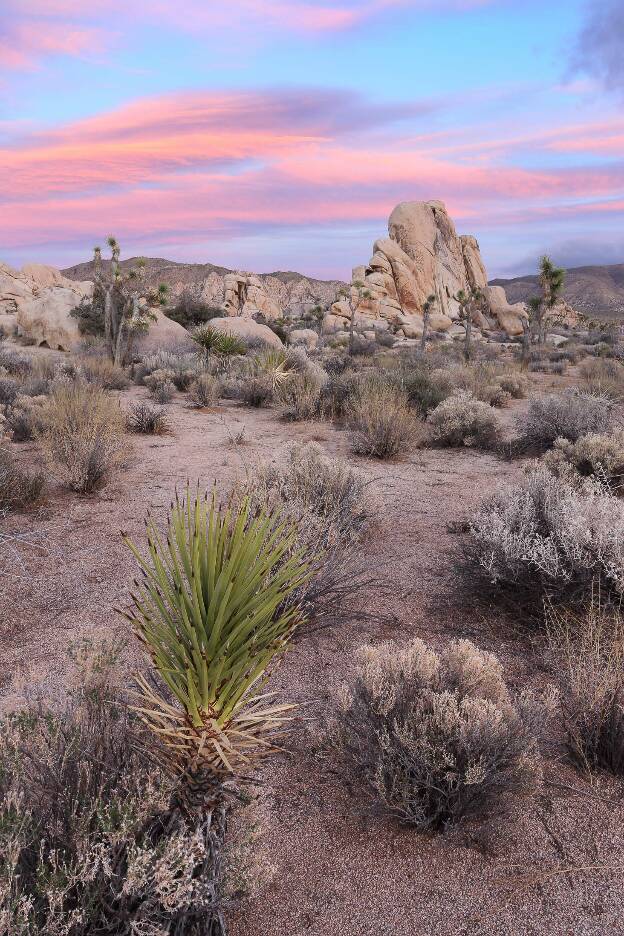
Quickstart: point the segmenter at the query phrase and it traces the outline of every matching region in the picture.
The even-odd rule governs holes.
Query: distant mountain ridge
[[[224,300],[224,280],[226,275],[235,271],[209,263],[204,264],[175,262],[160,258],[145,258],[146,282],[149,287],[154,288],[163,282],[168,284],[172,297],[176,297],[186,290],[213,307],[220,307]],[[267,293],[286,313],[297,314],[318,303],[324,306],[333,302],[339,289],[345,285],[342,281],[332,280],[327,281],[305,276],[297,272],[277,271],[269,274],[256,274]],[[92,260],[62,270],[63,275],[72,280],[92,280],[94,276],[94,264]],[[120,263],[124,270],[136,264],[137,258],[130,258]],[[105,269],[111,261],[102,261]]]
[[[573,308],[589,317],[602,320],[619,321],[624,319],[624,264],[576,267],[566,270],[564,298]],[[504,287],[510,303],[523,302],[538,292],[538,277],[534,275],[526,275],[510,279],[498,278],[490,281],[490,285],[498,285]]]

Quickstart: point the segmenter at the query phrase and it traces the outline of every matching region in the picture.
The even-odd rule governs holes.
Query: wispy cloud
[[[488,224],[528,224],[536,220],[613,215],[624,210],[624,164],[619,160],[604,161],[566,164],[566,155],[577,139],[580,153],[605,125],[615,132],[616,124],[566,126],[521,138],[484,155],[468,129],[458,129],[454,144],[424,133],[419,144],[403,139],[396,121],[430,109],[430,101],[384,108],[343,92],[310,89],[294,91],[177,94],[139,100],[119,109],[42,134],[24,134],[0,150],[0,177],[8,181],[0,190],[0,203],[7,239],[0,247],[30,251],[42,244],[74,244],[77,249],[109,229],[140,247],[175,239],[179,244],[288,227],[304,229],[312,226],[374,224],[379,230],[396,201],[442,197],[459,220],[471,227],[487,216]],[[531,145],[531,165],[517,165],[518,154]],[[562,164],[552,165],[553,151],[561,152]]]
[[[125,25],[135,23],[172,28],[182,33],[214,35],[216,30],[235,27],[242,36],[251,30],[257,39],[263,34],[287,32],[317,34],[346,31],[376,17],[391,13],[444,11],[467,12],[494,4],[501,0],[345,0],[335,3],[318,0],[234,0],[218,5],[201,0],[187,0],[182,4],[161,0],[135,0],[130,5],[124,0],[92,0],[87,4],[79,0],[5,0],[0,16],[0,67],[7,69],[34,69],[42,58],[49,56],[83,57],[110,47],[117,33],[121,16]]]

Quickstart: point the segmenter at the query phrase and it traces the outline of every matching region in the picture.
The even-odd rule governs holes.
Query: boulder
[[[55,268],[39,264],[27,264],[19,271],[0,263],[0,312],[3,330],[10,332],[14,331],[40,345],[46,345],[54,349],[69,350],[81,340],[77,323],[69,314],[82,298],[91,294],[92,286],[91,282],[78,282],[67,279]]]
[[[501,329],[509,336],[515,336],[522,335],[523,331],[522,320],[527,317],[523,303],[510,304],[507,299],[504,288],[500,286],[487,286],[482,290],[488,304],[490,314],[496,321]]]
[[[306,328],[302,329],[295,329],[290,332],[289,337],[291,345],[300,346],[304,346],[307,350],[312,350],[316,348],[318,344],[319,338],[318,333],[311,329]]]
[[[246,341],[257,342],[261,342],[274,347],[283,347],[282,343],[279,337],[267,326],[257,322],[250,318],[234,316],[220,318],[215,318],[210,321],[210,326],[218,330],[228,332],[241,338]]]
[[[149,328],[146,332],[138,332],[133,343],[133,351],[141,355],[151,354],[163,348],[168,349],[196,350],[197,346],[193,341],[189,333],[183,326],[167,317],[159,309],[151,308],[150,312],[156,316],[156,320],[151,322]]]
[[[80,299],[74,290],[63,287],[49,287],[44,289],[39,297],[21,300],[17,306],[16,322],[19,335],[28,337],[38,345],[47,346],[55,350],[69,351],[76,347],[82,339],[77,321],[70,316],[70,312],[76,306]]]

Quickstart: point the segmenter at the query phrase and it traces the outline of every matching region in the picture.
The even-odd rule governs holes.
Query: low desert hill
[[[567,270],[564,293],[564,297],[571,306],[589,317],[603,320],[620,321],[624,319],[624,263],[610,266],[584,266]],[[511,303],[525,301],[538,290],[538,276],[527,275],[510,279],[493,279],[490,284],[503,286]]]
[[[159,258],[146,258],[146,278],[148,286],[155,288],[163,282],[168,284],[172,296],[177,296],[185,289],[214,307],[220,307],[224,299],[224,278],[231,270],[214,264],[182,263]],[[269,296],[287,313],[298,313],[317,303],[327,305],[334,301],[338,289],[345,285],[339,281],[326,281],[304,276],[300,273],[279,271],[267,274],[257,274]],[[93,261],[88,261],[63,270],[63,274],[70,279],[79,281],[93,279]],[[132,267],[136,262],[135,257],[121,262],[122,268]],[[103,261],[104,267],[111,261]]]

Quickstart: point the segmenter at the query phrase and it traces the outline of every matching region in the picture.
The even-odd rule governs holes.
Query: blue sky
[[[118,0],[4,0],[0,21],[0,258],[16,265],[32,259],[64,265],[87,258],[92,244],[115,232],[126,253],[219,263],[252,270],[295,269],[321,276],[347,276],[352,265],[368,260],[373,240],[384,233],[388,215],[398,200],[438,198],[446,202],[460,231],[477,235],[491,276],[530,270],[543,250],[563,264],[624,261],[624,64],[620,0],[577,0],[545,4],[527,0],[375,0],[332,2],[233,0],[226,6],[192,0],[122,3]]]

